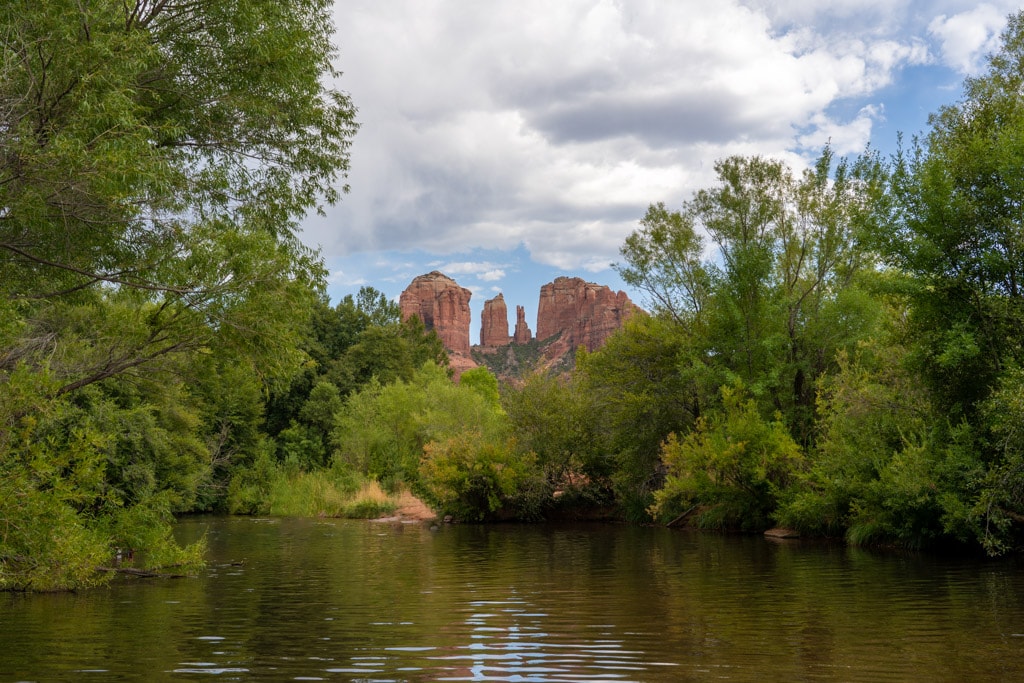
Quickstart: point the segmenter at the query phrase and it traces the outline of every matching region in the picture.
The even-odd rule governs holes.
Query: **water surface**
[[[625,526],[458,526],[394,525],[358,521],[197,518],[182,522],[178,530],[185,539],[208,536],[210,566],[199,578],[133,580],[78,594],[0,596],[0,680],[67,681],[171,680],[486,681],[1024,681],[1024,573],[1019,560],[993,561],[871,552],[831,545],[768,541],[760,537],[731,537]]]

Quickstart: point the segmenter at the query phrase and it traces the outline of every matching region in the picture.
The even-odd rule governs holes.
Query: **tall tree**
[[[63,335],[36,322],[49,305],[89,304],[98,293],[132,292],[136,302],[150,301],[144,332],[101,362],[54,370],[66,376],[65,392],[174,353],[204,346],[214,333],[261,355],[262,361],[293,360],[275,340],[290,328],[274,324],[301,305],[301,291],[320,282],[323,271],[316,254],[303,246],[296,236],[297,218],[337,196],[336,179],[348,169],[348,146],[355,129],[353,107],[345,94],[322,85],[337,75],[331,63],[329,1],[309,0],[285,3],[257,0],[35,2],[14,0],[0,7],[0,292],[9,314],[25,316],[23,332],[0,359],[0,369],[40,357],[53,358]],[[279,315],[263,315],[271,303]],[[107,336],[92,341],[105,347]]]
[[[1019,397],[1022,387],[1020,370],[1024,361],[1024,146],[1024,11],[1010,16],[999,50],[990,56],[986,72],[965,81],[962,100],[942,108],[929,119],[930,131],[894,158],[890,220],[875,234],[881,252],[898,277],[894,278],[909,307],[906,341],[912,374],[928,389],[937,417],[930,426],[940,443],[956,444],[966,463],[954,494],[962,500],[964,526],[991,552],[1002,552],[1020,543],[1024,517],[1024,449],[1019,438]]]
[[[836,161],[827,148],[814,167],[798,177],[780,161],[759,158],[731,157],[715,163],[720,183],[696,193],[678,212],[668,212],[663,205],[653,205],[621,250],[625,263],[618,268],[624,279],[648,292],[654,311],[677,324],[676,334],[685,340],[688,374],[703,370],[708,377],[697,384],[712,388],[693,402],[698,415],[700,403],[718,402],[716,387],[738,377],[768,414],[780,409],[798,441],[806,444],[811,438],[815,379],[834,364],[836,350],[849,347],[871,323],[873,306],[858,282],[874,261],[863,240],[867,228],[877,219],[876,198],[884,191],[884,172],[876,155],[867,154],[852,162]],[[704,254],[704,234],[715,247],[709,255]]]
[[[946,410],[971,418],[978,404],[988,396],[1003,371],[1024,360],[1021,330],[1024,319],[1024,198],[1024,106],[1020,94],[1024,86],[1024,14],[1011,15],[1000,50],[990,58],[987,73],[966,80],[962,101],[943,107],[930,118],[931,131],[894,160],[893,219],[877,237],[888,262],[908,276],[906,283],[912,305],[914,347],[924,376]]]
[[[68,587],[95,582],[94,566],[124,544],[149,551],[147,563],[175,556],[167,515],[194,504],[209,505],[209,494],[195,497],[219,457],[253,438],[234,438],[224,430],[256,422],[249,411],[236,420],[216,399],[198,402],[183,380],[212,356],[214,367],[236,366],[247,387],[295,372],[304,357],[297,345],[300,326],[322,288],[324,271],[318,254],[302,245],[297,235],[298,218],[338,197],[336,183],[347,171],[355,112],[347,95],[335,89],[329,0],[11,0],[0,4],[0,523],[0,536],[0,587]]]

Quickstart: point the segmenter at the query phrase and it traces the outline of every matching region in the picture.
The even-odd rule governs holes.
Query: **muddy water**
[[[174,580],[133,580],[98,590],[66,595],[0,595],[0,681],[321,680],[342,681],[1024,681],[1024,571],[1020,561],[984,561],[862,551],[827,545],[771,542],[759,537],[728,537],[624,526],[428,526],[339,521],[197,518],[180,523],[182,538],[208,537],[210,566],[200,577]]]

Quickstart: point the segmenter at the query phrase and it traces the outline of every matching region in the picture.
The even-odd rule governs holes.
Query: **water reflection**
[[[130,583],[76,595],[0,595],[0,680],[162,680],[505,681],[834,681],[991,681],[1024,679],[1024,583],[1018,562],[953,561],[913,555],[878,554],[825,545],[771,544],[760,538],[721,537],[629,527],[424,527],[327,520],[195,519],[181,524],[185,538],[206,533],[211,547],[211,567],[198,579]]]
[[[594,680],[633,681],[637,674],[654,665],[642,651],[626,649],[624,640],[613,637],[616,628],[610,624],[588,624],[587,628],[598,632],[594,637],[567,641],[549,632],[545,620],[550,616],[525,599],[513,596],[506,599],[473,600],[462,610],[470,613],[455,630],[467,633],[471,642],[446,648],[428,647],[386,647],[386,652],[409,653],[426,653],[433,681],[503,681],[544,682]],[[422,667],[405,667],[403,671],[420,671]],[[382,657],[371,660],[377,666],[383,661]],[[372,673],[381,673],[382,669],[373,669]]]

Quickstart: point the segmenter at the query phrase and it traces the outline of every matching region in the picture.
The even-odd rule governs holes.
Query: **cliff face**
[[[469,332],[470,320],[469,302],[472,294],[469,290],[461,287],[453,280],[438,271],[416,277],[400,296],[399,302],[403,321],[416,314],[428,329],[435,330],[446,348],[451,353],[468,358],[470,354]]]
[[[503,294],[499,293],[494,299],[485,301],[482,313],[480,340],[480,345],[484,347],[493,347],[504,346],[510,342],[509,334],[508,313]]]
[[[624,292],[613,292],[609,287],[587,282],[579,278],[558,277],[554,282],[544,285],[541,289],[538,307],[537,338],[543,342],[549,341],[562,355],[583,345],[590,352],[600,348],[611,334],[620,329],[626,320],[639,310]]]

